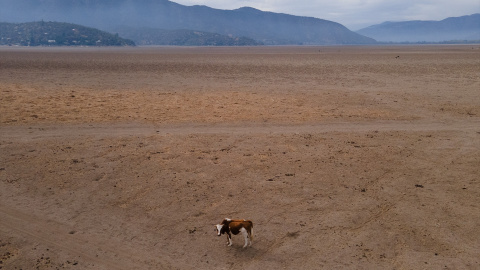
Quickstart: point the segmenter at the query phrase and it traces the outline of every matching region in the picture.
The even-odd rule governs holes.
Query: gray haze
[[[0,0],[0,21],[9,22],[53,21],[75,23],[121,34],[128,39],[133,37],[128,35],[134,32],[151,36],[151,31],[147,33],[148,29],[160,29],[173,30],[184,29],[216,33],[227,36],[248,37],[264,44],[279,45],[296,44],[300,45],[317,44],[374,44],[375,40],[384,41],[436,41],[476,37],[475,31],[461,36],[450,35],[458,32],[467,26],[474,30],[480,28],[475,20],[466,23],[461,20],[448,20],[439,28],[430,23],[427,31],[425,32],[425,23],[408,24],[405,31],[393,31],[389,28],[394,24],[370,27],[355,34],[340,23],[348,18],[358,26],[362,18],[367,18],[372,21],[394,21],[417,18],[427,19],[433,17],[433,10],[441,10],[440,15],[452,5],[441,6],[442,1],[332,1],[309,1],[310,12],[319,11],[318,16],[304,17],[264,11],[252,8],[243,8],[231,10],[216,9],[205,6],[186,6],[166,0],[14,0]],[[215,7],[224,8],[249,5],[262,9],[299,15],[308,15],[300,10],[307,10],[307,4],[303,1],[252,1],[178,1],[187,4],[210,4]],[[474,1],[455,1],[456,7],[451,9],[452,13],[459,10],[458,6],[470,7],[469,11],[478,10],[478,0]],[[335,20],[324,20],[324,12],[332,12],[336,10],[346,15]],[[409,35],[427,37],[426,32],[431,36],[430,40],[412,39]],[[364,13],[365,10],[374,11],[375,15]],[[443,31],[442,35],[435,33],[436,30]],[[337,3],[344,3],[343,7]]]
[[[455,17],[477,13],[480,13],[480,0],[474,0],[367,0],[338,0],[334,1],[330,0],[268,0],[177,0],[176,2],[186,5],[205,5],[216,8],[225,9],[234,9],[245,6],[253,7],[261,10],[291,14],[301,16],[309,16],[334,21],[342,24],[353,30],[357,30],[372,25],[388,21],[432,20],[440,20],[450,17]]]
[[[147,31],[146,28],[166,29],[168,30],[185,29],[216,33],[228,36],[251,38],[264,44],[275,45],[340,44],[373,44],[374,40],[353,32],[342,25],[335,22],[309,17],[304,17],[260,11],[252,8],[243,8],[235,10],[222,10],[201,6],[189,7],[165,0],[73,0],[69,1],[61,0],[0,0],[2,7],[0,14],[1,20],[9,22],[43,21],[57,21],[75,23],[125,35],[133,31]]]

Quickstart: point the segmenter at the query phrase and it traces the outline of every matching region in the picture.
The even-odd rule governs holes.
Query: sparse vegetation
[[[40,22],[20,23],[0,23],[0,45],[38,46],[135,46],[134,42],[130,40],[121,38],[118,34],[112,34],[96,29],[74,24],[58,22],[50,22],[38,21]]]

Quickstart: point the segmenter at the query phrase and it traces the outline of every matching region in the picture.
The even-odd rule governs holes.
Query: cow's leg
[[[249,239],[247,230],[246,229],[242,227],[240,230],[242,233],[244,237],[245,243],[243,247],[243,248],[247,247],[248,243],[249,243]]]
[[[249,246],[252,246],[252,240],[253,228],[250,228],[250,230],[248,234],[249,238]]]
[[[227,236],[228,242],[228,246],[232,246],[233,242],[231,236],[232,235],[228,233]]]

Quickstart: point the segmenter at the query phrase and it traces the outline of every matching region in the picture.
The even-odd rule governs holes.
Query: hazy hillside
[[[170,30],[146,28],[137,28],[121,27],[116,30],[120,35],[136,41],[136,45],[159,45],[182,46],[252,46],[263,45],[250,38],[242,37],[231,37],[214,33],[205,32],[190,30]]]
[[[18,22],[46,20],[53,21],[65,21],[89,26],[109,31],[118,30],[120,26],[139,28],[143,27],[172,30],[185,29],[214,33],[234,37],[248,37],[266,44],[370,44],[376,41],[353,32],[342,25],[337,23],[321,19],[260,11],[252,8],[244,8],[233,10],[223,10],[215,9],[204,6],[185,6],[166,0],[69,0],[0,0],[0,21],[13,22]]]
[[[39,21],[41,22],[19,23],[0,23],[0,45],[42,46],[135,46],[134,42],[130,40],[121,38],[117,35],[115,35],[96,29],[68,23],[50,22]]]
[[[453,17],[438,21],[415,21],[393,22],[385,22],[381,24],[371,26],[357,31],[357,33],[376,39],[377,41],[394,42],[437,42],[455,40],[480,40],[480,14],[473,14],[473,15],[458,17]]]

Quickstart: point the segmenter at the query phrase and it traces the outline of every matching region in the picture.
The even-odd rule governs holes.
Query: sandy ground
[[[85,48],[0,48],[0,269],[480,269],[480,45],[464,46],[307,47],[213,48],[131,48],[109,49]],[[254,223],[253,247],[242,249],[243,237],[234,235],[232,247],[226,247],[226,237],[215,236],[214,225],[226,217],[251,219]]]

